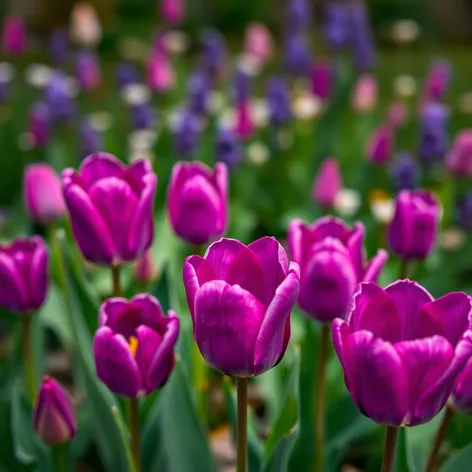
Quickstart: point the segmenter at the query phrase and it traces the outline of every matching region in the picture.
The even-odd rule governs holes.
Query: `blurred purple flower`
[[[319,205],[324,208],[331,210],[334,208],[336,197],[343,186],[342,177],[337,159],[335,158],[328,158],[322,163],[314,180],[312,193],[314,201]]]
[[[393,152],[394,142],[394,135],[393,131],[389,125],[381,124],[374,132],[368,144],[367,155],[368,160],[374,164],[379,165],[383,165],[387,164],[391,157]]]
[[[472,360],[469,360],[466,366],[458,376],[451,396],[451,403],[454,409],[462,413],[472,414]]]
[[[285,69],[290,73],[296,76],[308,76],[309,74],[312,60],[307,42],[303,37],[296,35],[290,35],[286,40],[284,50],[284,57],[283,57]]]
[[[206,29],[201,36],[202,50],[200,61],[202,68],[207,72],[209,77],[213,80],[220,78],[225,68],[225,64],[227,53],[224,39],[220,32],[214,29]]]
[[[130,63],[126,62],[120,62],[116,67],[115,72],[116,82],[120,90],[130,85],[139,83],[140,81],[138,72],[134,66]]]
[[[293,120],[293,111],[292,111],[290,94],[287,86],[282,78],[273,76],[269,78],[267,84],[267,99],[269,110],[269,117],[270,123],[274,126],[281,126],[290,122]]]
[[[50,80],[45,90],[45,101],[48,107],[51,119],[55,122],[59,122],[63,121],[70,122],[75,115],[76,111],[76,106],[71,96],[69,83],[67,77],[62,72],[54,71]]]
[[[100,66],[98,57],[92,50],[83,50],[78,53],[76,59],[76,74],[80,83],[85,90],[91,90],[96,88],[100,85],[101,77]]]
[[[378,88],[377,84],[377,80],[375,76],[371,74],[363,74],[357,79],[352,96],[352,106],[354,110],[359,113],[364,113],[371,112],[375,107],[377,103]]]
[[[9,80],[6,79],[8,78],[2,77],[0,74],[0,105],[1,105],[6,102],[8,94],[8,86]]]
[[[175,78],[171,62],[166,51],[157,49],[153,53],[152,52],[147,61],[146,70],[146,81],[148,86],[153,90],[159,92],[168,92],[174,85]]]
[[[208,111],[209,102],[210,82],[208,75],[202,70],[197,70],[190,76],[187,87],[188,99],[188,107],[189,111],[197,116],[205,115]]]
[[[457,210],[456,219],[459,226],[463,229],[468,232],[472,232],[472,191],[468,191],[460,200],[458,203]]]
[[[348,4],[349,8],[349,39],[353,52],[355,66],[358,71],[366,71],[370,70],[374,67],[376,58],[374,41],[367,10],[363,0],[354,0]]]
[[[49,39],[49,52],[54,62],[60,64],[66,62],[69,54],[70,53],[69,34],[67,29],[56,29],[51,32]]]
[[[103,141],[101,133],[95,128],[94,128],[89,120],[84,120],[81,126],[80,131],[80,144],[82,152],[82,157],[97,153],[101,150],[103,145],[102,142]]]
[[[51,131],[51,120],[49,108],[45,103],[40,102],[32,105],[29,114],[28,131],[32,137],[34,146],[38,148],[44,148],[48,143]]]
[[[216,149],[216,159],[218,162],[222,162],[227,165],[228,169],[232,170],[243,160],[243,150],[240,142],[235,134],[231,129],[221,128],[218,132],[215,145]]]
[[[437,102],[429,102],[424,105],[421,112],[420,121],[419,154],[422,160],[426,164],[431,164],[438,161],[442,161],[447,151],[449,144],[449,138],[447,129],[449,118],[449,109],[444,105]]]
[[[248,101],[241,101],[237,103],[236,112],[236,122],[234,131],[238,137],[244,140],[249,139],[253,135],[255,127],[253,120],[251,107],[251,103]]]
[[[177,155],[187,158],[189,158],[194,155],[197,150],[200,131],[199,119],[192,113],[185,109],[179,117],[175,128],[173,132],[173,147]]]
[[[347,3],[343,1],[337,1],[329,0],[326,4],[323,30],[326,43],[330,46],[330,48],[336,51],[347,46],[349,37],[349,23],[348,18],[349,12]]]
[[[346,386],[359,411],[378,423],[393,426],[412,426],[428,422],[443,408],[451,393],[456,379],[472,355],[471,302],[468,296],[461,292],[450,293],[436,300],[421,286],[409,280],[400,280],[383,289],[374,283],[363,283],[356,292],[345,321],[336,318],[332,325],[333,344],[344,370]]]
[[[451,75],[451,65],[449,61],[441,59],[434,62],[425,81],[424,90],[424,101],[435,100],[443,100],[446,94]]]
[[[251,91],[251,79],[247,73],[243,70],[241,68],[237,68],[234,77],[233,85],[234,91],[234,95],[236,103],[239,103],[243,101],[247,101],[250,99]]]
[[[312,68],[312,90],[313,94],[323,100],[328,100],[331,96],[333,87],[334,71],[330,61],[321,59],[322,60],[317,60]]]
[[[154,129],[157,119],[156,111],[149,103],[139,103],[131,106],[130,109],[131,125],[133,130]]]
[[[25,52],[27,39],[26,35],[26,31],[23,19],[21,17],[14,15],[10,15],[5,17],[3,25],[2,44],[2,49],[5,54],[13,56],[20,55]]]
[[[311,9],[308,0],[288,0],[286,14],[285,18],[287,31],[290,34],[302,34],[307,32],[310,26],[311,20]]]
[[[167,24],[173,25],[177,25],[181,23],[185,20],[185,0],[160,0],[160,12],[162,17]]]
[[[472,129],[464,129],[457,134],[451,148],[448,153],[446,159],[446,166],[449,172],[456,177],[463,177],[468,178],[472,177]]]
[[[420,169],[418,163],[411,154],[405,152],[401,152],[396,155],[392,165],[391,174],[394,188],[397,193],[403,190],[412,190],[417,189],[420,185]]]

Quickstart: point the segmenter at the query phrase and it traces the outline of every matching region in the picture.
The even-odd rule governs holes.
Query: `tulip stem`
[[[454,411],[450,408],[446,406],[443,418],[432,448],[429,455],[427,465],[425,471],[428,472],[433,472],[435,469],[438,457],[439,452],[452,418]]]
[[[237,385],[237,472],[247,472],[247,465],[248,461],[247,456],[247,397],[248,379],[239,377],[236,379]]]
[[[112,293],[113,297],[120,297],[121,295],[120,274],[121,270],[121,266],[119,265],[112,265],[111,267],[112,279]]]
[[[139,435],[139,418],[138,399],[134,397],[130,398],[129,407],[129,426],[131,438],[131,448],[134,461],[135,472],[141,472],[140,440]]]
[[[325,403],[326,381],[326,370],[328,358],[330,327],[329,323],[323,323],[321,329],[321,340],[319,362],[316,383],[317,394],[315,396],[315,405],[314,409],[315,417],[315,447],[314,451],[315,455],[315,471],[319,472],[323,472],[324,468],[324,443],[325,421]]]
[[[381,472],[391,472],[393,471],[395,451],[397,437],[398,431],[398,427],[386,426],[386,432],[383,455]]]
[[[34,358],[32,354],[31,327],[32,315],[28,313],[21,316],[22,324],[22,335],[23,357],[26,381],[29,398],[32,404],[35,402],[36,394],[36,384],[35,373]]]
[[[410,266],[409,262],[410,262],[408,259],[402,258],[400,262],[399,279],[402,280],[408,277],[409,267]]]
[[[68,443],[67,443],[53,447],[53,455],[55,468],[54,471],[57,472],[67,472],[69,469],[69,458]]]

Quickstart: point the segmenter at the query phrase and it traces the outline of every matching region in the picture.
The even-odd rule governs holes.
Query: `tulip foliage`
[[[327,2],[322,31],[324,56],[314,55],[313,18],[309,0],[287,0],[280,38],[253,18],[239,44],[243,53],[231,58],[224,36],[215,29],[204,29],[198,37],[177,30],[195,13],[190,1],[160,0],[157,9],[160,27],[142,51],[132,42],[116,63],[98,47],[105,35],[92,4],[79,2],[71,15],[72,32],[53,30],[43,50],[31,52],[27,19],[7,14],[1,33],[0,96],[0,141],[4,155],[0,177],[0,471],[215,472],[331,472],[350,470],[394,472],[464,472],[472,462],[472,278],[470,268],[472,213],[472,130],[457,107],[448,108],[449,89],[456,91],[453,63],[413,57],[424,77],[420,91],[404,65],[377,60],[367,7],[361,0]],[[387,101],[380,78],[400,74]]]

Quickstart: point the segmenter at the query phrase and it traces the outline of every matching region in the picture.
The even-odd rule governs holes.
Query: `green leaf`
[[[394,466],[394,472],[416,472],[416,469],[414,465],[411,460],[411,456],[410,447],[408,440],[407,432],[405,427],[398,428],[398,433],[395,451]]]
[[[446,461],[442,467],[440,468],[440,472],[464,472],[470,470],[471,465],[472,461],[472,443]]]
[[[263,452],[263,446],[258,435],[254,417],[251,409],[248,412],[248,462],[250,471],[259,471],[261,467]],[[237,423],[236,419],[237,415],[236,398],[232,384],[229,378],[225,377],[223,383],[226,404],[229,421],[231,425],[233,441],[236,441],[236,437]]]
[[[263,470],[265,472],[286,472],[288,469],[290,457],[292,451],[297,437],[297,430],[295,430],[288,435],[283,437],[277,444],[269,461],[265,466]]]
[[[279,442],[289,436],[293,436],[292,430],[295,426],[298,419],[298,398],[299,394],[298,389],[298,385],[300,366],[300,351],[296,349],[290,375],[287,381],[281,409],[277,418],[271,429],[273,429],[266,443],[264,454],[264,464],[267,465],[270,461]],[[294,437],[291,438],[290,444],[294,443]]]

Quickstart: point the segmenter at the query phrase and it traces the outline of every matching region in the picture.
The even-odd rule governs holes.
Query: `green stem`
[[[32,354],[31,327],[32,315],[28,313],[21,316],[22,324],[22,334],[23,356],[25,371],[26,382],[29,398],[32,404],[34,404],[36,397],[36,390],[37,392],[35,373],[34,358]]]
[[[442,422],[439,429],[437,434],[432,448],[430,452],[427,465],[425,471],[428,472],[432,472],[435,470],[439,452],[442,444],[446,435],[448,429],[454,412],[450,407],[446,407]]]
[[[69,444],[65,442],[65,444],[53,447],[54,471],[55,472],[67,472],[72,469],[69,466],[69,453],[68,448]]]
[[[247,472],[247,466],[248,462],[247,453],[247,398],[248,378],[236,378],[237,386],[237,472]]]
[[[402,258],[400,262],[399,279],[401,280],[407,278],[408,276],[410,265],[410,260],[403,258]]]
[[[112,265],[111,267],[112,281],[112,296],[115,297],[120,297],[121,295],[120,274],[121,270],[121,266],[119,265]]]
[[[395,449],[398,431],[398,427],[388,426],[386,428],[386,432],[382,464],[381,472],[393,472]]]
[[[133,397],[134,398],[130,398],[129,419],[129,427],[131,438],[131,448],[134,461],[135,471],[137,472],[141,472],[140,440],[139,435],[139,407],[137,398]]]
[[[315,420],[315,471],[319,472],[323,472],[324,468],[324,447],[325,417],[325,404],[326,382],[326,367],[327,367],[330,330],[330,325],[323,322],[321,330],[321,341],[319,359],[319,363],[316,382],[317,390],[317,395],[315,395],[315,408],[314,406]]]

